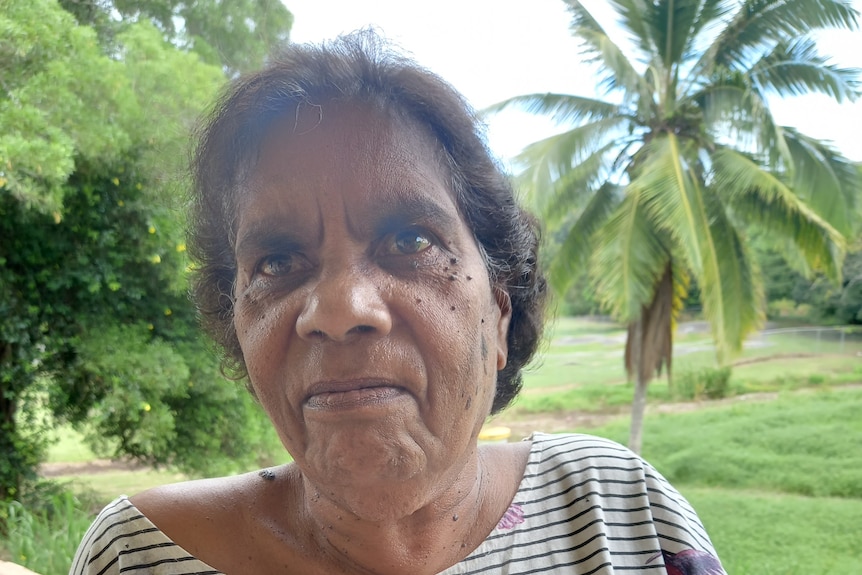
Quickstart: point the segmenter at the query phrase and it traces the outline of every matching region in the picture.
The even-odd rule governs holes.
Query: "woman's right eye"
[[[258,266],[258,271],[266,276],[273,277],[279,277],[287,274],[293,269],[293,257],[288,255],[279,255],[268,256],[262,260]]]
[[[393,235],[386,239],[383,248],[388,255],[414,255],[423,252],[431,247],[433,242],[430,236],[426,233],[420,230],[415,230],[411,229]]]

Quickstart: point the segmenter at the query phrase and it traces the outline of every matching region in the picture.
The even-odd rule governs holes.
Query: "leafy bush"
[[[43,575],[65,575],[68,571],[71,560],[84,534],[92,521],[93,516],[88,510],[90,505],[86,497],[77,496],[53,483],[40,483],[19,500],[0,502],[0,516],[8,529],[0,542],[11,560]]]
[[[720,399],[728,396],[730,389],[729,385],[731,373],[731,367],[725,366],[718,368],[709,367],[691,371],[683,371],[674,375],[671,392],[674,398],[679,399],[693,400],[705,398],[712,399]]]

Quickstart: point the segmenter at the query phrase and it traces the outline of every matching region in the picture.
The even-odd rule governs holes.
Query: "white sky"
[[[332,38],[341,33],[372,25],[427,67],[454,85],[478,109],[512,96],[537,92],[558,92],[594,96],[594,81],[588,68],[579,64],[578,48],[568,29],[570,19],[562,0],[436,0],[432,2],[403,0],[282,0],[295,17],[291,38],[297,42],[313,42]],[[862,99],[852,104],[837,105],[826,97],[812,96],[774,101],[770,104],[779,123],[794,126],[811,136],[832,141],[851,160],[862,161]],[[491,149],[503,159],[511,158],[526,145],[558,130],[549,120],[514,111],[488,118],[488,133]],[[836,64],[862,68],[862,32],[830,32],[818,39],[822,53],[832,55]],[[607,13],[607,3],[586,0],[585,4]],[[857,10],[862,11],[862,0],[851,0]],[[608,23],[599,13],[593,12],[608,29]]]

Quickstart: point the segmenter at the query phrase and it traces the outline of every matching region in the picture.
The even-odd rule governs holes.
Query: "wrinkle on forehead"
[[[260,145],[257,166],[252,172],[238,209],[241,219],[250,218],[255,229],[274,224],[272,214],[281,216],[280,226],[315,230],[318,242],[323,242],[325,214],[340,212],[349,232],[356,237],[367,234],[371,223],[390,216],[427,217],[440,221],[460,217],[460,212],[452,186],[451,170],[443,158],[445,152],[428,128],[405,115],[367,105],[348,102],[332,102],[326,107],[306,105],[297,110],[297,118],[284,114],[270,129]],[[273,193],[282,207],[269,214],[255,210],[253,199],[258,193]],[[429,200],[434,189],[441,190],[451,203],[451,211]],[[355,181],[356,203],[351,202],[351,194],[326,194],[338,186],[349,189]],[[318,154],[321,162],[305,171],[301,171],[309,153]],[[355,179],[344,178],[345,164]]]

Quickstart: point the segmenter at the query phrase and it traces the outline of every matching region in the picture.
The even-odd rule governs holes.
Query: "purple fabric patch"
[[[511,529],[525,521],[522,507],[520,505],[513,503],[507,510],[497,525],[497,529],[507,530]]]

